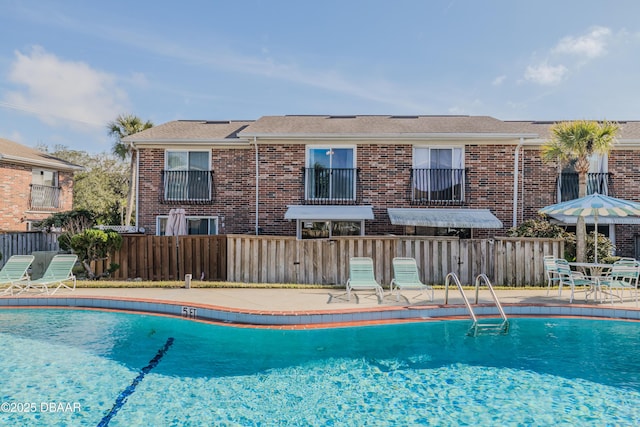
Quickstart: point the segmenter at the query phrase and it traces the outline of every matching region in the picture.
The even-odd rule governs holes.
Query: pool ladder
[[[479,295],[479,287],[482,282],[487,286],[492,296],[501,318],[501,321],[497,323],[494,319],[488,319],[483,322],[479,321],[464,291],[458,276],[452,272],[447,275],[445,281],[445,304],[448,304],[448,291],[450,280],[454,282],[462,295],[464,302],[470,314],[472,325],[467,335],[476,336],[481,332],[498,333],[508,333],[509,327],[509,322],[488,277],[483,273],[477,276],[475,282],[475,304],[478,305]]]

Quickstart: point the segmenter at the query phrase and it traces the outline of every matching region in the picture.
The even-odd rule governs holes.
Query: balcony
[[[305,201],[306,204],[356,204],[357,198],[357,190],[358,170],[354,168],[331,168],[317,167],[304,169]]]
[[[436,205],[459,205],[465,203],[465,193],[466,173],[466,169],[414,169],[411,170],[411,201],[413,204]]]
[[[161,203],[168,204],[209,204],[214,202],[214,171],[182,171],[164,170],[162,173],[162,185],[163,191],[161,195]]]
[[[61,188],[59,187],[50,186],[35,184],[31,184],[30,203],[30,209],[35,210],[47,210],[58,209],[60,206],[60,200]]]
[[[557,191],[557,200],[561,202],[576,199],[579,197],[579,178],[578,173],[572,172],[570,173],[561,173],[558,178],[556,187]],[[611,177],[609,173],[589,173],[587,176],[587,195],[597,193],[605,195],[611,195]]]

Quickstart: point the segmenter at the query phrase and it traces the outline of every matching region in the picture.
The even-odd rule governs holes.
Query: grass
[[[343,289],[345,285],[298,284],[290,283],[243,283],[235,282],[205,281],[191,281],[191,288],[250,288],[273,289]],[[105,280],[90,281],[88,280],[78,280],[76,287],[81,288],[184,288],[185,285],[183,281],[147,281],[131,280],[127,281]],[[497,290],[536,290],[545,289],[546,285],[542,286],[523,286],[519,287],[501,286],[492,286]],[[475,286],[462,286],[466,290],[474,290]],[[444,285],[434,285],[434,289],[444,289]],[[455,291],[455,286],[451,286],[451,290]],[[486,286],[479,289],[486,289]]]

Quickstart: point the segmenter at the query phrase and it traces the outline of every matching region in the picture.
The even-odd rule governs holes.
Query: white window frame
[[[417,146],[413,146],[412,157],[412,167],[415,169],[431,169],[431,156],[432,150],[450,150],[452,162],[451,170],[465,169],[465,161],[466,153],[464,145],[419,145]],[[431,193],[437,190],[431,188],[433,187],[429,175],[428,178],[427,192],[429,201],[439,202],[444,200],[431,199]],[[426,149],[428,152],[425,162],[418,164],[417,162],[418,158],[417,151]],[[465,201],[465,189],[464,176],[461,188],[460,201]],[[455,157],[454,150],[459,150],[459,162],[459,166],[454,166]],[[413,181],[411,184],[412,198],[415,187]],[[452,175],[452,183],[458,180],[457,176]]]
[[[210,224],[213,219],[215,231],[216,232],[212,233],[210,228],[208,235],[218,235],[219,231],[219,216],[208,216],[188,215],[186,218],[187,222],[192,219],[198,220],[202,220],[204,219],[208,220],[209,226],[211,228]],[[161,225],[162,221],[165,221],[165,228],[166,226],[166,222],[168,219],[168,215],[160,215],[156,217],[156,236],[162,236],[166,235],[161,230]]]
[[[171,169],[169,165],[169,154],[174,153],[186,153],[188,158],[188,153],[207,153],[208,159],[207,171],[212,171],[212,155],[211,150],[186,150],[168,149],[165,150],[164,163],[164,167],[165,171],[190,171],[188,164],[186,169]],[[179,201],[188,201],[211,200],[212,196],[212,187],[209,188],[209,193],[208,198],[201,199],[186,197],[188,198],[176,197],[170,197],[170,192],[168,187],[168,183],[165,181],[163,190],[166,200]]]
[[[357,145],[341,144],[322,144],[320,145],[307,145],[305,148],[305,167],[308,169],[315,167],[309,163],[311,159],[310,152],[313,150],[325,150],[330,151],[334,149],[352,149],[352,164],[351,169],[357,170]],[[305,200],[324,200],[320,197],[311,197],[308,190],[309,188],[308,177],[305,173],[305,181],[304,185],[305,191]],[[357,182],[357,177],[354,171],[353,182],[353,187],[352,191],[353,197],[345,200],[356,200]],[[330,200],[338,200],[330,194],[329,197]],[[334,166],[330,165],[331,169]]]
[[[329,223],[329,236],[320,238],[318,239],[331,239],[335,237],[332,234],[332,226],[334,222],[360,222],[360,236],[365,236],[365,219],[357,220],[358,219],[350,220],[340,220],[318,219],[312,219],[314,220],[306,219],[298,219],[296,228],[296,236],[298,240],[302,240],[302,230],[305,226],[305,223],[321,222],[325,223]],[[304,239],[307,240],[313,240],[311,239]]]

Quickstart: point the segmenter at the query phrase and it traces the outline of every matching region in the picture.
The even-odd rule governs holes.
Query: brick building
[[[191,234],[251,233],[297,236],[301,238],[325,238],[342,235],[458,235],[462,237],[485,237],[504,235],[509,228],[537,215],[537,210],[546,205],[577,197],[577,174],[571,169],[542,163],[538,147],[548,139],[552,122],[504,121],[484,116],[266,116],[254,121],[173,121],[125,138],[139,153],[137,224],[151,234],[163,234],[170,208],[180,207],[186,210]],[[640,202],[639,174],[640,122],[621,122],[617,146],[608,158],[593,157],[588,190]],[[636,256],[636,242],[640,225],[604,225],[599,229],[617,243],[619,254]]]
[[[78,166],[50,156],[37,150],[27,147],[9,140],[0,138],[0,208],[0,231],[29,231],[32,223],[44,219],[54,213],[72,210],[73,202],[73,180],[74,172],[83,169]]]

